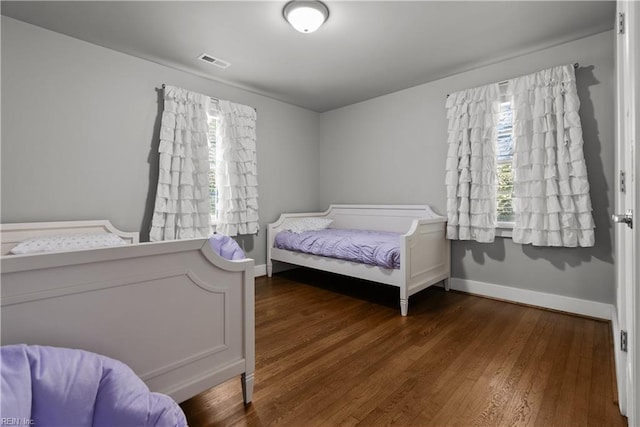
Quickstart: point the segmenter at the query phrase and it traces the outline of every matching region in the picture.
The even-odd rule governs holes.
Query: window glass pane
[[[513,129],[513,111],[511,108],[511,102],[507,101],[501,103],[497,132],[497,196],[497,222],[514,222],[514,217],[512,204],[513,182],[513,174],[512,170],[513,150],[514,146],[512,133]]]
[[[208,130],[209,152],[209,164],[210,168],[209,175],[210,208],[211,223],[214,224],[215,220],[216,210],[217,193],[215,177],[216,163],[216,142],[217,118],[210,115],[208,117]]]
[[[513,123],[513,113],[510,102],[502,102],[500,108],[500,112],[497,133],[498,141],[497,145],[498,161],[511,161],[513,156],[513,141],[512,137]]]

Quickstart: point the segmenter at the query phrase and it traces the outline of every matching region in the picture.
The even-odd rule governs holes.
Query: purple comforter
[[[21,345],[0,346],[2,400],[0,405],[2,424],[77,427],[140,427],[145,426],[182,427],[187,425],[183,412],[174,400],[165,395],[151,392],[142,381],[128,366],[114,359],[81,350],[40,346]]]
[[[389,232],[345,229],[328,229],[295,233],[288,231],[282,231],[276,235],[274,244],[276,248],[334,258],[392,269],[398,269],[400,265],[400,234]]]

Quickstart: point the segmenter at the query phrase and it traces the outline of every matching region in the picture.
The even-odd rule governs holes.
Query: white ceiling
[[[613,28],[615,12],[614,1],[326,1],[330,14],[329,21],[314,34],[301,34],[292,29],[281,16],[284,1],[198,1],[137,1],[121,2],[79,1],[61,2],[1,1],[1,14],[102,46],[227,83],[316,111],[322,112],[410,87],[501,60],[573,40]],[[223,70],[196,59],[203,52],[232,63],[230,67]]]

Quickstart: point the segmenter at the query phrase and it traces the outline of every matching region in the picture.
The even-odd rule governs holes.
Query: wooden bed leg
[[[443,283],[445,291],[449,291],[450,289],[450,278],[447,278],[443,280]]]
[[[254,379],[254,373],[248,374],[244,373],[241,377],[243,398],[246,405],[247,404],[251,403],[253,397]]]
[[[273,266],[272,263],[267,263],[266,267],[267,275],[269,278],[272,277],[273,270]]]
[[[403,316],[407,316],[408,312],[408,298],[401,298],[400,301],[401,315]]]

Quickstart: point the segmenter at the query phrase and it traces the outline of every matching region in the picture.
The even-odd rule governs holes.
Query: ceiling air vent
[[[205,62],[214,65],[220,68],[224,69],[232,65],[228,62],[212,56],[208,54],[204,53],[197,58]]]

